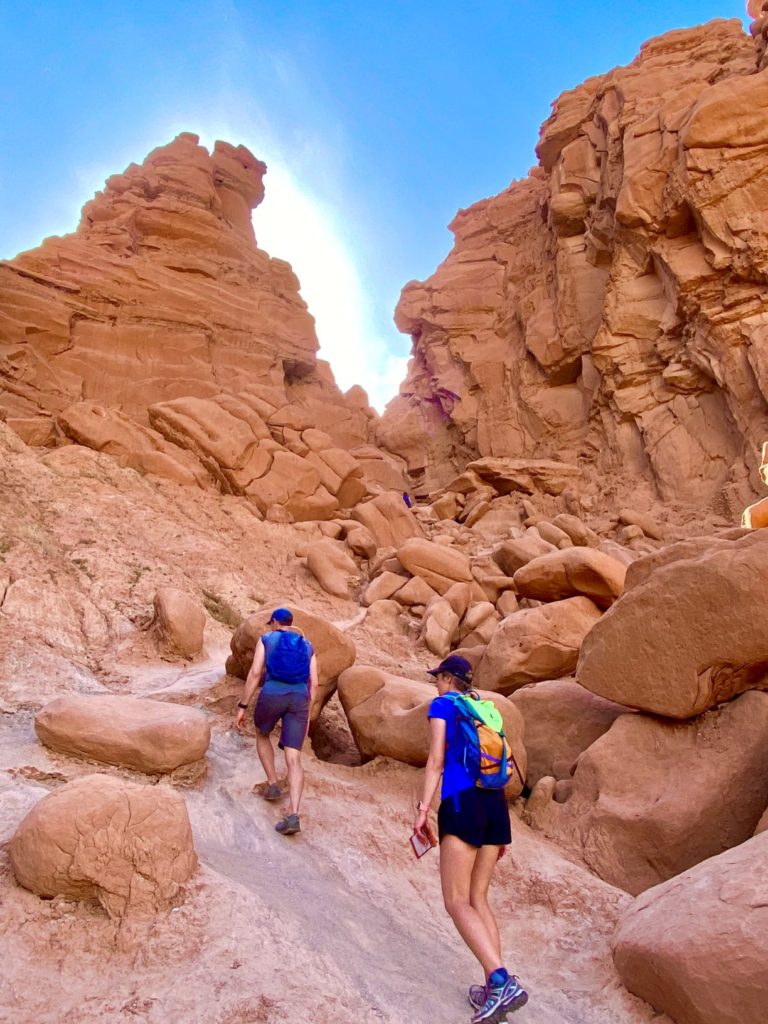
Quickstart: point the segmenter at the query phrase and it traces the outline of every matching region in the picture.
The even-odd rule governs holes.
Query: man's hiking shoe
[[[261,794],[264,799],[270,801],[277,801],[282,795],[279,785],[275,783],[276,784],[267,784]]]
[[[480,985],[470,985],[468,992],[468,1001],[473,1010],[479,1010],[484,1004],[486,1000],[487,994],[486,986]]]
[[[520,985],[518,979],[514,976],[509,976],[508,980],[501,986],[488,986],[485,1002],[472,1017],[472,1024],[496,1024],[504,1018],[508,1012],[513,1012],[523,1006],[528,1001],[528,994]]]
[[[300,820],[298,814],[288,814],[275,826],[275,830],[282,835],[292,835],[300,832]]]

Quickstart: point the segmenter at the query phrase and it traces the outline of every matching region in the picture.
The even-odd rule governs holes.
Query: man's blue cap
[[[460,655],[448,655],[436,668],[428,670],[428,674],[435,676],[441,673],[448,673],[458,678],[467,683],[471,683],[472,679],[472,667],[470,662],[465,658]]]
[[[282,624],[289,625],[293,622],[293,615],[291,611],[285,608],[277,608],[272,613],[270,621],[274,621]]]

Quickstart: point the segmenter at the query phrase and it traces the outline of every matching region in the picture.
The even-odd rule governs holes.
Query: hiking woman
[[[498,925],[487,899],[489,884],[502,848],[511,841],[509,813],[503,789],[486,789],[478,787],[464,764],[462,735],[457,727],[457,707],[454,697],[471,692],[472,672],[470,662],[458,655],[451,655],[429,672],[435,679],[439,695],[430,704],[430,748],[425,772],[421,799],[418,803],[414,831],[426,843],[431,837],[427,820],[432,800],[442,775],[441,801],[438,813],[438,830],[440,842],[440,873],[444,905],[460,935],[482,966],[487,984],[470,986],[468,1000],[474,1009],[473,1024],[495,1022],[526,1003],[528,996],[515,977],[509,974],[503,963]]]

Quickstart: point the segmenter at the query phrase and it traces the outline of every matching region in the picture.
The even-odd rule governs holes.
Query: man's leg
[[[301,750],[286,746],[284,750],[288,776],[290,803],[290,814],[299,814],[300,806],[304,783],[304,772],[301,757]]]
[[[275,766],[275,757],[273,745],[269,734],[257,732],[257,752],[262,766],[267,776],[268,785],[277,785],[277,778]]]

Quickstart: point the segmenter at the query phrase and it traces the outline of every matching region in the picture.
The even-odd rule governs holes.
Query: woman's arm
[[[417,815],[414,822],[414,831],[422,840],[433,842],[434,838],[427,824],[429,808],[440,781],[444,767],[445,755],[446,723],[444,719],[432,718],[430,722],[430,748],[424,775],[422,794],[417,810]]]

